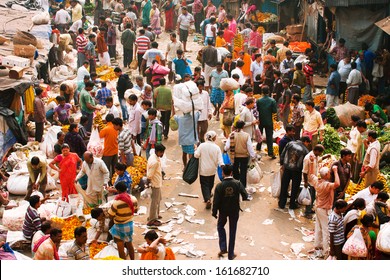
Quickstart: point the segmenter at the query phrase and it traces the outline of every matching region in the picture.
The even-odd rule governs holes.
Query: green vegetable
[[[329,124],[336,129],[337,129],[341,126],[340,121],[338,117],[334,108],[328,108],[326,112],[327,119],[327,123]]]
[[[331,125],[327,124],[325,126],[322,144],[323,145],[325,149],[324,154],[330,154],[338,156],[340,152],[342,145],[341,145],[339,136],[336,130]]]

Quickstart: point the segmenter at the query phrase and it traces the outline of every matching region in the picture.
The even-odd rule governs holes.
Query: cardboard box
[[[5,66],[11,67],[15,67],[15,66],[24,68],[29,67],[31,63],[30,59],[16,56],[9,55],[2,58],[2,65]]]
[[[9,78],[14,79],[19,79],[23,77],[24,72],[24,68],[20,67],[14,67],[10,69],[9,74]]]

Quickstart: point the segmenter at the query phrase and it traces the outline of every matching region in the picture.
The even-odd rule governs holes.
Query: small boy
[[[148,127],[146,132],[147,136],[146,141],[144,144],[144,148],[146,151],[146,158],[148,159],[150,154],[150,150],[155,147],[156,144],[161,144],[162,138],[162,133],[163,127],[161,122],[157,117],[157,110],[153,108],[152,108],[148,110],[148,116],[149,122]]]
[[[82,137],[84,141],[88,141],[90,137],[90,132],[87,131],[85,127],[88,123],[88,118],[87,116],[83,116],[80,118],[80,122],[78,126],[79,130],[79,133],[81,137]]]
[[[152,104],[150,100],[143,100],[141,103],[142,110],[141,121],[141,132],[140,137],[141,141],[144,141],[145,139],[145,132],[148,125],[148,112],[149,110],[152,106]]]
[[[339,198],[335,203],[335,207],[329,217],[328,228],[330,235],[330,250],[329,255],[334,256],[339,260],[343,259],[342,249],[345,242],[344,225],[342,214],[346,211],[348,205],[346,201]]]
[[[109,114],[112,114],[115,118],[119,118],[120,117],[120,113],[118,109],[113,103],[113,98],[114,97],[110,96],[106,98],[106,106],[109,110]]]
[[[203,80],[205,79],[202,72],[202,68],[199,66],[198,66],[194,68],[194,74],[192,75],[192,79],[195,83],[199,80]]]
[[[108,224],[108,220],[104,212],[103,208],[95,207],[97,208],[92,209],[91,212],[91,216],[92,218],[90,222],[91,226],[87,231],[88,239],[89,240],[93,243],[99,241],[97,240],[104,241],[108,241],[108,231],[109,227]]]
[[[183,77],[184,75],[189,74],[191,75],[192,73],[190,67],[188,67],[188,63],[186,58],[185,58],[183,54],[183,50],[179,49],[176,51],[177,57],[173,59],[172,63],[174,72],[177,74],[178,74]]]
[[[126,170],[126,165],[118,162],[115,166],[115,171],[118,176],[114,184],[114,186],[118,183],[120,182],[124,182],[126,185],[128,194],[131,194],[132,188],[132,179],[130,175]],[[116,191],[116,189],[114,187],[115,193]]]

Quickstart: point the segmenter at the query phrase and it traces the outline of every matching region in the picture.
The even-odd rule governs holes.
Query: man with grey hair
[[[317,174],[314,174],[311,169],[315,166],[310,165],[308,174],[311,174],[310,179],[316,191],[316,208],[315,239],[314,243],[315,249],[315,256],[320,257],[325,255],[323,254],[328,252],[329,246],[328,218],[331,212],[333,203],[334,191],[340,184],[340,179],[337,171],[339,167],[333,166],[331,170],[327,167],[322,167],[319,172],[320,174],[320,179],[318,179]],[[333,172],[335,178],[334,183],[330,182],[331,178],[331,172]]]

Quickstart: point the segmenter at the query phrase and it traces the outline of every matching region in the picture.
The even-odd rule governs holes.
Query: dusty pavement
[[[297,231],[303,227],[313,231],[314,223],[302,217],[304,208],[295,210],[295,219],[288,213],[284,213],[274,210],[277,206],[277,201],[269,192],[271,172],[279,169],[278,159],[272,160],[263,154],[263,159],[260,165],[264,173],[261,183],[256,187],[257,191],[253,196],[253,200],[242,202],[240,207],[244,210],[240,214],[236,239],[236,249],[237,259],[244,260],[298,259],[297,255],[290,250],[291,246],[298,251],[303,246],[300,257],[306,260],[307,251],[313,248],[313,243],[303,241],[303,232]],[[166,153],[167,157],[166,177],[162,191],[161,216],[163,217],[162,221],[170,221],[161,228],[161,234],[170,236],[172,241],[170,245],[174,250],[178,259],[189,260],[188,256],[199,257],[204,253],[201,258],[207,260],[215,260],[219,251],[217,229],[216,231],[217,220],[211,216],[211,211],[205,209],[198,180],[190,186],[181,179],[183,166],[181,157],[182,153],[181,148],[178,144],[178,132],[170,131],[169,138],[162,143],[167,147]],[[134,243],[135,247],[143,242],[142,234],[145,230],[147,215],[135,216],[135,230]],[[193,36],[189,35],[188,49],[192,51],[185,54],[192,62],[191,69],[201,64],[196,59],[196,55],[201,46],[193,40]],[[210,123],[209,130],[215,130],[219,136],[216,143],[222,147],[222,131],[219,127],[219,123],[213,119]],[[163,33],[157,41],[161,50],[165,51],[169,38],[168,33]],[[196,198],[179,196],[179,192],[200,196]],[[139,200],[139,204],[148,207],[151,200]],[[187,205],[195,209],[193,217],[190,208],[184,211]],[[192,222],[185,220],[181,215],[187,216]],[[173,202],[177,204],[167,209],[165,202],[169,207]],[[219,182],[218,176],[216,176],[215,185]]]

